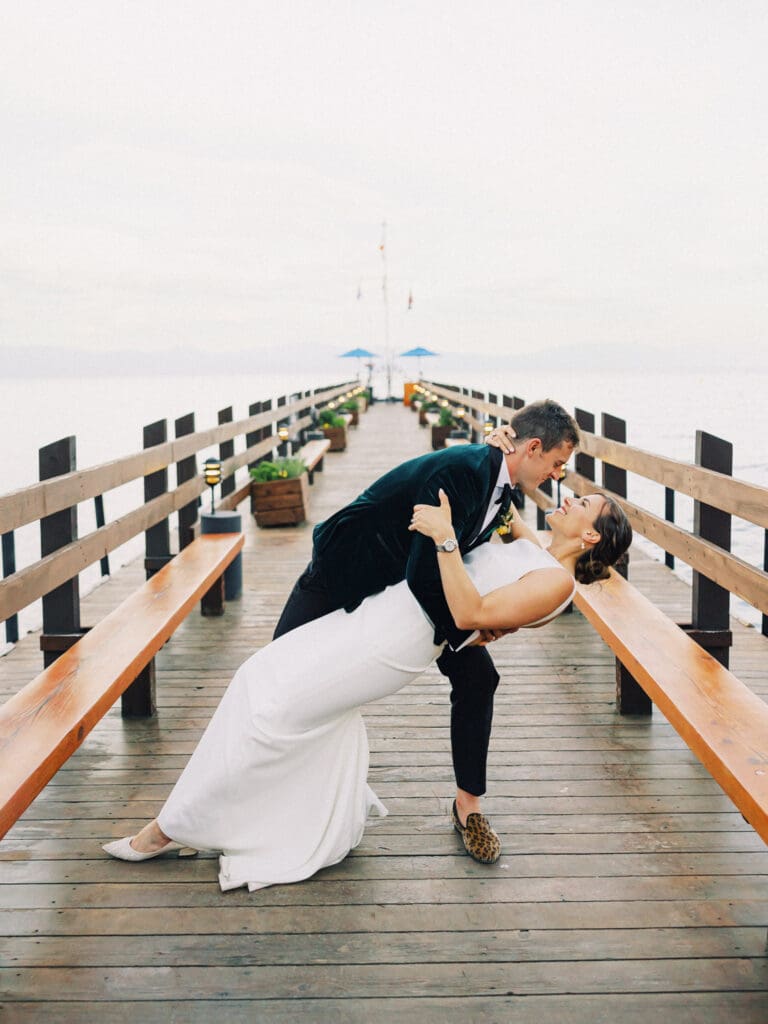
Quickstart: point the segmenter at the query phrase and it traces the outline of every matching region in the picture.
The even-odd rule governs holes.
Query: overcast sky
[[[386,220],[391,344],[395,350],[422,343],[447,353],[470,348],[490,353],[598,343],[719,347],[765,342],[768,314],[768,4],[735,0],[572,0],[370,3],[221,0],[217,2],[22,2],[4,5],[0,26],[0,341],[7,347],[28,344],[75,348],[164,349],[180,346],[266,349],[278,360],[295,346],[383,347],[381,224]]]

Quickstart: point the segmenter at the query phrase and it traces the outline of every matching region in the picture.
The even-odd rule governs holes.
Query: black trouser
[[[451,682],[451,738],[454,772],[458,787],[477,796],[483,795],[486,789],[486,767],[492,720],[494,695],[500,677],[485,647],[470,647],[458,652],[446,648],[437,661],[438,668]],[[339,605],[335,603],[311,563],[295,584],[287,601],[274,632],[276,638],[306,623],[338,609]]]

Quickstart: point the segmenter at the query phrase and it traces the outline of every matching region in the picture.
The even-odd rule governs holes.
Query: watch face
[[[439,549],[447,552],[451,552],[456,549],[457,545],[456,540],[452,539],[446,539],[442,545],[438,545]]]

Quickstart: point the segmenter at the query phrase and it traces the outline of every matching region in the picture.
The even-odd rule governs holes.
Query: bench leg
[[[224,612],[224,577],[223,575],[216,580],[212,586],[203,597],[201,603],[201,614],[206,617],[215,616],[221,616]]]
[[[310,486],[313,485],[314,481],[314,469],[309,469],[308,467],[307,472],[308,478],[308,482]]]
[[[640,685],[617,658],[616,663],[616,706],[620,714],[651,716],[652,712],[652,702]]]
[[[123,693],[121,699],[121,712],[123,718],[138,718],[155,716],[156,711],[155,688],[155,663],[153,658],[149,663]]]

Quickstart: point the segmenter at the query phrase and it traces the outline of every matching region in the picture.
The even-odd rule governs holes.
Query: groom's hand
[[[499,448],[506,454],[511,454],[515,452],[515,447],[512,442],[516,439],[516,432],[511,426],[503,424],[494,428],[488,435],[486,439],[486,443],[494,447]]]
[[[509,628],[511,629],[479,630],[479,636],[468,646],[484,646],[499,639],[503,636],[517,632],[517,628]]]

